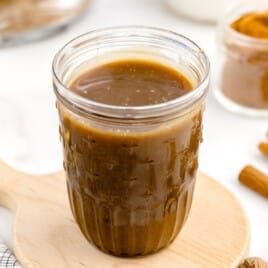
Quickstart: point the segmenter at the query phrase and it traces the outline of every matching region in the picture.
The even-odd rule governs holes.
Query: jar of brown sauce
[[[198,163],[198,151],[202,136],[202,116],[205,98],[209,83],[209,65],[207,57],[199,47],[188,39],[175,33],[159,29],[143,27],[118,27],[94,31],[74,39],[58,52],[53,62],[54,89],[57,97],[57,103],[60,119],[60,134],[62,139],[68,192],[72,212],[83,234],[90,242],[103,251],[117,256],[134,256],[152,253],[168,245],[176,238],[187,218],[191,206]]]

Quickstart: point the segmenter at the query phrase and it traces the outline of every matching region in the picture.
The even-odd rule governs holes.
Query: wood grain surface
[[[237,200],[230,192],[217,182],[203,174],[199,173],[191,213],[181,233],[169,247],[153,255],[137,258],[118,258],[103,253],[88,243],[79,230],[71,214],[68,201],[64,176],[63,172],[47,175],[35,176],[18,172],[0,162],[0,204],[14,211],[13,236],[15,254],[25,268],[140,268],[224,268],[237,267],[238,263],[246,256],[249,244],[249,226],[244,212]]]

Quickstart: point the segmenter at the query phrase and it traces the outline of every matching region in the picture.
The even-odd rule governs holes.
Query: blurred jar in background
[[[25,42],[41,38],[51,34],[57,30],[67,25],[84,12],[90,0],[0,0],[0,46],[2,45]]]
[[[217,66],[218,70],[218,77],[216,86],[214,92],[218,100],[228,109],[234,112],[250,116],[259,116],[268,117],[268,0],[263,0],[253,1],[252,0],[242,2],[229,10],[222,19],[219,29],[219,39],[218,62]]]
[[[171,8],[178,13],[188,17],[196,20],[200,20],[206,22],[216,23],[223,10],[225,10],[230,4],[234,4],[240,0],[185,0],[166,0],[170,8]]]

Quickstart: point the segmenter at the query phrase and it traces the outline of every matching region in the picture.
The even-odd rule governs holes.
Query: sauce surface
[[[171,68],[156,62],[136,60],[127,60],[123,61],[117,61],[100,66],[86,72],[80,76],[71,84],[70,88],[80,95],[91,100],[105,104],[121,106],[138,106],[159,104],[179,97],[189,92],[193,87],[191,83],[187,78],[177,71]]]
[[[64,152],[64,165],[67,176],[67,184],[71,207],[75,218],[86,238],[103,251],[120,256],[130,256],[143,255],[154,252],[166,246],[173,241],[181,229],[189,213],[191,205],[198,162],[198,152],[199,144],[202,138],[202,106],[198,107],[184,118],[174,119],[170,122],[159,122],[158,126],[146,132],[146,127],[138,132],[131,131],[131,124],[128,132],[108,131],[104,128],[96,127],[96,122],[77,118],[63,105],[58,104],[61,121],[60,132],[62,137]],[[185,76],[175,71],[158,63],[134,61],[116,62],[98,67],[86,72],[74,80],[70,87],[79,94],[103,103],[122,105],[140,105],[160,103],[165,99],[177,98],[192,89],[191,84]],[[108,77],[104,83],[94,83]]]

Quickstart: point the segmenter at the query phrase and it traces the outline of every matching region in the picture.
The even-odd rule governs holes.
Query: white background
[[[161,0],[95,0],[91,5],[86,15],[77,23],[55,37],[34,44],[0,50],[0,158],[15,167],[24,171],[35,173],[51,172],[62,168],[61,149],[59,141],[57,116],[54,97],[51,84],[51,62],[56,51],[65,43],[72,38],[82,33],[101,27],[117,25],[150,25],[170,29],[190,37],[205,49],[211,60],[213,78],[218,69],[215,60],[217,56],[216,43],[216,28],[211,25],[206,25],[188,20],[172,13]],[[268,123],[268,119],[252,119],[233,114],[221,107],[211,94],[208,99],[204,123],[204,142],[201,149],[200,160],[200,169],[219,181],[235,194],[242,204],[249,218],[251,226],[251,255],[256,255],[268,259],[268,201],[239,184],[237,180],[238,174],[242,167],[249,163],[253,164],[268,173],[268,159],[260,155],[257,149],[258,142],[265,139]],[[11,247],[11,214],[0,208],[0,235]],[[211,91],[215,85],[213,81]]]

